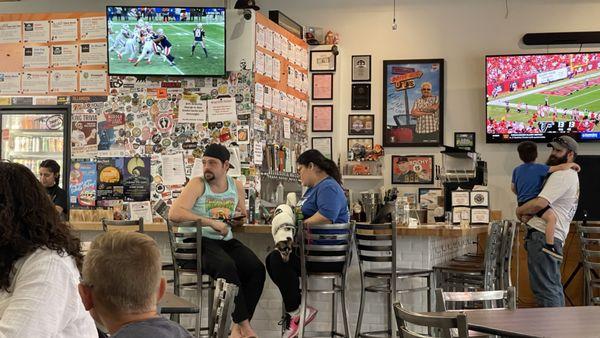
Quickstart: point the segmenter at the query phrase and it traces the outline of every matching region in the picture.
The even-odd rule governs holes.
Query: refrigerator
[[[47,159],[54,159],[61,167],[61,180],[58,185],[68,192],[68,175],[70,163],[68,137],[69,129],[69,109],[40,109],[32,107],[30,108],[0,109],[0,122],[2,133],[0,145],[0,159],[22,164],[29,168],[37,177],[40,163]]]

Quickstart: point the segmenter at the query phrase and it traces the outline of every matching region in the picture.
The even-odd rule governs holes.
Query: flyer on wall
[[[106,18],[102,16],[100,17],[86,17],[80,19],[80,36],[81,40],[85,40],[100,39],[106,38]]]
[[[107,88],[107,76],[105,70],[81,70],[79,74],[79,85],[81,93],[98,92],[106,92]]]
[[[9,22],[0,22],[0,44],[9,43],[19,43],[22,41],[21,28],[21,21],[11,21]]]
[[[124,201],[130,202],[150,201],[150,184],[151,180],[150,163],[150,157],[143,157],[137,156],[135,157],[125,157],[124,176],[123,187],[124,185]]]
[[[17,72],[2,72],[0,75],[0,95],[13,94],[21,94],[21,73]]]
[[[78,21],[75,17],[70,19],[54,19],[50,21],[51,38],[49,39],[52,41],[75,41],[77,38],[77,25]]]
[[[22,23],[23,31],[23,42],[30,43],[45,43],[49,42],[50,36],[50,25],[49,21],[45,20],[39,21],[25,21]]]
[[[57,93],[73,93],[77,91],[77,70],[52,70],[50,77],[50,92]]]
[[[150,201],[145,201],[141,202],[129,202],[127,205],[129,213],[129,220],[138,220],[139,218],[143,218],[145,223],[152,223],[153,219],[152,218],[152,210]]]
[[[98,156],[103,156],[107,157],[116,156],[123,156],[125,151],[124,152],[125,125],[125,117],[124,113],[108,111],[106,111],[98,116]]]
[[[73,114],[71,118],[72,129],[71,134],[71,155],[75,158],[87,158],[96,157],[98,149],[97,140],[97,114],[93,113],[88,113],[86,114]]]
[[[89,65],[106,65],[107,55],[106,42],[100,43],[86,43],[80,45],[80,65],[84,66]]]
[[[51,67],[76,67],[78,64],[78,46],[74,44],[69,45],[53,45],[51,48]]]
[[[96,163],[92,161],[73,161],[71,165],[69,187],[70,202],[72,206],[85,207],[92,207],[96,205],[96,193],[97,171]]]
[[[49,88],[49,71],[30,71],[28,72],[24,72],[22,76],[22,94],[48,94]]]
[[[119,200],[123,200],[123,176],[124,158],[120,157],[118,158],[111,157],[107,158],[97,158],[97,206],[111,206],[115,204],[110,201]]]
[[[25,46],[23,49],[23,68],[49,68],[49,46]]]

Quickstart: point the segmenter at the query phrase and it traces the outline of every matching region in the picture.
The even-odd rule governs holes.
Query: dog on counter
[[[276,208],[271,222],[272,232],[275,244],[275,248],[280,254],[284,262],[289,262],[289,257],[293,249],[294,238],[296,230],[295,221],[295,215],[291,207],[285,203]]]

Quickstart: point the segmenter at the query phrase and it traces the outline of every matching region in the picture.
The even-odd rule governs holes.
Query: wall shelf
[[[370,180],[379,180],[383,179],[383,176],[362,175],[343,175],[342,178],[344,180],[359,180],[363,179]]]

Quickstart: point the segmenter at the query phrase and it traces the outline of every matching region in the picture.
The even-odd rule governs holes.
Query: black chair
[[[354,235],[358,257],[361,281],[361,296],[355,337],[370,337],[383,335],[395,336],[392,322],[393,314],[392,304],[396,303],[397,294],[423,291],[427,291],[427,311],[431,311],[432,269],[397,268],[397,231],[393,223],[374,224],[356,223]],[[386,329],[381,331],[361,332],[365,301],[367,292],[385,294],[387,299],[386,308],[388,322]],[[397,281],[406,279],[424,280],[427,286],[401,289],[397,289]]]
[[[137,220],[107,220],[106,218],[102,218],[101,222],[102,224],[103,231],[107,232],[108,231],[118,230],[121,231],[136,231],[144,234],[144,221],[142,217]]]
[[[426,327],[428,332],[441,332],[441,337],[446,338],[456,337],[457,338],[468,338],[468,332],[466,315],[463,313],[449,313],[442,315],[429,315],[421,314],[409,311],[403,308],[399,302],[394,305],[397,323],[400,330],[400,338],[420,338],[433,337],[435,336],[422,334],[416,332],[407,326],[407,324],[411,324],[423,327]],[[456,331],[458,335],[452,335],[450,331]]]

